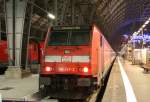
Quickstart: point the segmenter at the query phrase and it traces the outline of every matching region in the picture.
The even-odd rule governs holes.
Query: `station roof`
[[[30,21],[31,19],[32,24],[31,28],[31,32],[33,35],[40,34],[38,35],[45,34],[49,25],[86,25],[96,23],[97,27],[98,25],[106,37],[113,46],[114,48],[118,48],[118,43],[122,44],[121,43],[121,39],[122,35],[131,35],[134,33],[133,32],[137,31],[142,24],[150,17],[150,0],[28,0],[28,6],[26,10],[26,22]],[[5,18],[4,1],[6,0],[0,0],[0,18],[3,23],[1,24],[2,26],[2,31],[6,32],[5,31],[5,25],[4,18]],[[55,15],[57,19],[53,20],[49,19],[47,16],[48,11],[49,12]],[[145,32],[150,32],[149,25],[145,28]],[[33,7],[33,12],[30,18],[31,11],[32,5]],[[26,28],[26,24],[25,22],[25,26]]]

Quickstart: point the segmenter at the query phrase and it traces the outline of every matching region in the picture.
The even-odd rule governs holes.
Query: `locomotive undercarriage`
[[[94,90],[96,90],[97,86],[97,81],[96,83],[97,79],[90,76],[86,77],[84,77],[76,75],[54,75],[46,76],[40,75],[39,84],[39,89],[41,93],[41,95],[48,95],[54,98],[69,99],[84,99],[90,95],[93,91]]]

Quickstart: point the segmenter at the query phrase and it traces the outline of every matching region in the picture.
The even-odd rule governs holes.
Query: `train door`
[[[103,78],[104,66],[104,50],[103,37],[104,36],[100,35],[100,57],[101,55],[100,59],[100,63],[102,64],[100,64],[102,75]]]
[[[34,73],[38,73],[39,72],[40,64],[40,47],[39,42],[35,42],[37,41],[33,42],[30,42],[28,52],[28,57],[29,63],[28,63],[30,67],[31,72]]]

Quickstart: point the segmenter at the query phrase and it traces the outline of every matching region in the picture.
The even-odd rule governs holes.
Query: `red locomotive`
[[[29,65],[37,64],[40,63],[40,57],[41,57],[40,53],[40,49],[39,48],[42,44],[43,43],[39,44],[36,42],[31,40],[29,43],[28,48],[28,61]],[[1,48],[0,53],[0,62],[1,74],[5,72],[4,71],[7,69],[8,63],[8,54],[7,45],[7,41],[0,41],[0,50]]]
[[[77,99],[80,98],[84,98],[86,97],[83,97],[88,95],[94,90],[101,86],[103,78],[104,78],[108,71],[115,58],[115,53],[101,32],[96,26],[82,27],[67,27],[60,26],[56,27],[52,27],[49,33],[48,34],[47,40],[45,44],[44,51],[44,55],[42,60],[42,64],[40,72],[39,83],[39,90],[44,96],[44,94],[48,94],[52,97],[59,98],[73,98]]]

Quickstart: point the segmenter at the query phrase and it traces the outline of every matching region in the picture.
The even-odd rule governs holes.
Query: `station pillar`
[[[6,27],[7,37],[8,51],[8,55],[9,65],[7,71],[5,72],[5,76],[8,78],[20,78],[22,77],[21,60],[22,43],[22,41],[23,37],[22,39],[24,25],[25,15],[26,10],[27,0],[5,0],[5,4],[6,18]]]

